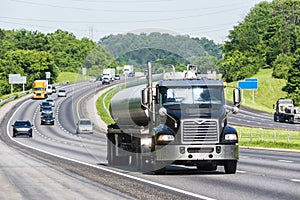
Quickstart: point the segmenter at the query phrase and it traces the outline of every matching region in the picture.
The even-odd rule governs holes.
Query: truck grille
[[[218,135],[218,124],[217,120],[207,119],[199,119],[197,120],[186,120],[182,121],[182,127],[181,125],[182,135],[182,143],[199,143],[203,144],[210,143],[214,143],[218,142],[219,138]]]

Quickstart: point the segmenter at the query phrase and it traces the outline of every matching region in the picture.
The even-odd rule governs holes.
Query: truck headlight
[[[238,138],[237,134],[226,134],[225,136],[225,140],[238,140]]]
[[[175,139],[173,135],[159,135],[157,139],[157,141],[162,142],[170,142],[175,140],[173,139]]]

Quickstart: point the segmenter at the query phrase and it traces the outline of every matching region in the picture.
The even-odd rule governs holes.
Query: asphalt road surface
[[[67,98],[52,96],[56,101],[55,112],[56,118],[54,126],[40,125],[39,100],[28,99],[20,102],[4,116],[1,122],[1,138],[4,142],[0,142],[0,180],[2,184],[0,188],[0,199],[7,199],[231,199],[300,199],[300,154],[296,152],[280,152],[274,151],[242,149],[240,153],[240,159],[238,165],[237,173],[231,175],[225,174],[222,167],[218,167],[217,171],[198,171],[196,167],[176,166],[169,166],[165,175],[159,175],[137,172],[132,166],[111,166],[107,164],[106,155],[106,146],[105,127],[95,113],[94,103],[99,91],[103,86],[99,84],[86,82],[64,87],[68,92]],[[253,113],[249,111],[241,111],[237,116],[230,115],[229,121],[236,123],[252,125],[252,123],[258,126],[271,123],[274,117],[263,113]],[[21,137],[13,138],[11,124],[17,119],[30,119],[34,124],[34,133],[32,138]],[[94,134],[75,135],[75,125],[79,117],[90,117],[96,125]],[[276,125],[280,126],[291,125],[277,122]]]

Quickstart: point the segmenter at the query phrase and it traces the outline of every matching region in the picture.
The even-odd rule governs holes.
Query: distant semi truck
[[[124,71],[124,75],[127,75],[129,77],[134,77],[135,75],[134,69],[133,65],[126,65],[123,67]]]
[[[300,123],[300,107],[295,107],[294,102],[292,99],[287,99],[281,98],[277,100],[276,105],[273,105],[274,110],[275,108],[274,117],[274,121],[279,122],[299,123]]]
[[[33,84],[33,99],[44,99],[48,97],[48,80],[35,80]]]

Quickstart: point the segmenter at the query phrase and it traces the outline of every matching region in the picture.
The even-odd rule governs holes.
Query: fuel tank
[[[112,117],[117,124],[121,129],[125,127],[128,128],[137,128],[143,126],[147,126],[149,121],[148,116],[148,112],[147,110],[143,110],[141,106],[141,90],[145,88],[147,86],[143,85],[139,85],[141,86],[137,86],[125,89],[119,92],[115,95],[113,97],[110,103],[110,112]]]

